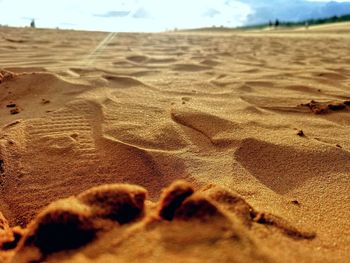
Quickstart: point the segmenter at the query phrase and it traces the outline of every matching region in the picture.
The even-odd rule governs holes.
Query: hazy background
[[[350,0],[344,1],[302,0],[271,0],[267,1],[259,0],[0,0],[0,24],[12,26],[28,26],[31,19],[35,19],[37,27],[61,28],[95,30],[112,31],[158,31],[171,30],[175,28],[191,28],[217,26],[233,27],[267,22],[275,19],[292,21],[341,15],[350,13]]]

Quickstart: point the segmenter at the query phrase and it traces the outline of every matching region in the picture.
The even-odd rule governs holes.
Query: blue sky
[[[350,0],[339,0],[330,4],[329,1],[315,0],[271,0],[267,1],[259,0],[0,0],[0,25],[23,26],[29,25],[31,19],[35,18],[38,27],[63,28],[110,31],[162,31],[177,28],[191,28],[222,25],[232,27],[255,23],[266,22],[266,20],[278,18],[282,20],[295,20],[313,17],[327,16],[335,14],[350,13]]]

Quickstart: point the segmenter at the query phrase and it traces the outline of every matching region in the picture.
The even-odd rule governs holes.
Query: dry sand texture
[[[1,260],[5,262],[144,262],[346,262],[350,257],[350,129],[350,28],[342,25],[319,30],[259,33],[231,33],[189,32],[162,34],[134,34],[0,28],[0,174],[0,226]],[[172,183],[180,178],[187,182]],[[125,183],[141,186],[118,185]]]

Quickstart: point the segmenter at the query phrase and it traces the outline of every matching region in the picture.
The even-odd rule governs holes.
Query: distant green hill
[[[310,19],[296,22],[280,21],[279,22],[279,27],[298,27],[307,25],[311,26],[315,25],[319,25],[331,23],[344,22],[350,21],[350,14],[346,15],[338,16],[327,17],[329,18]],[[271,26],[268,22],[263,24],[252,25],[248,26],[240,27],[240,29],[261,29],[266,28]],[[272,21],[273,27],[276,21]]]

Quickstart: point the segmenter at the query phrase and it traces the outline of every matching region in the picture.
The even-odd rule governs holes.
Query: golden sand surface
[[[350,251],[350,25],[343,24],[295,30],[200,32],[140,33],[110,33],[36,29],[0,28],[0,262],[232,262],[349,262]]]

